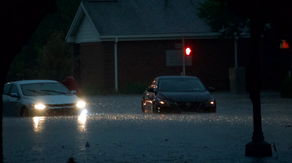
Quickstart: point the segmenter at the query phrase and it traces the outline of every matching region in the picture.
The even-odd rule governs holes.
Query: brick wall
[[[171,40],[169,41],[141,41],[129,42],[131,41],[118,42],[118,81],[119,91],[123,92],[124,88],[127,83],[133,83],[137,82],[150,84],[155,77],[165,75],[180,75],[183,70],[181,66],[166,66],[166,50],[177,50],[175,44],[181,43],[181,40]],[[192,66],[186,66],[186,74],[199,77],[207,86],[212,86],[219,90],[229,90],[229,68],[234,66],[234,45],[232,40],[204,39],[198,40],[185,40],[185,45],[192,48]],[[81,86],[97,86],[100,88],[107,90],[114,90],[114,42],[102,42],[100,43],[82,43],[80,47],[81,61]],[[243,59],[249,54],[248,42],[239,40],[238,43],[238,48],[241,50],[238,52],[239,60],[239,66],[245,66],[247,60]]]
[[[166,50],[175,50],[175,43],[181,43],[180,39],[175,41],[150,41],[128,42],[119,42],[118,47],[119,78],[119,87],[122,88],[129,82],[141,82],[145,81],[149,83],[157,76],[168,75],[180,75],[183,70],[182,66],[166,66]],[[229,90],[229,68],[234,66],[234,45],[232,40],[222,40],[213,39],[209,40],[186,40],[184,43],[192,49],[192,66],[186,66],[186,75],[191,75],[199,77],[207,86],[212,86],[219,90]],[[247,46],[246,42],[239,42],[239,47],[241,50],[238,55],[242,58],[249,54],[248,49],[241,46]],[[240,62],[241,66],[245,66],[244,63]]]
[[[85,88],[86,87],[94,87],[100,89],[106,89],[114,87],[114,62],[113,64],[114,58],[114,44],[111,42],[107,42],[105,43],[82,43],[80,46],[80,59],[81,64],[80,68],[81,74],[81,87]]]
[[[181,66],[166,66],[166,50],[177,50],[175,44],[181,43],[181,40],[170,40],[168,41],[134,41],[136,42],[126,41],[118,41],[118,83],[119,91],[123,92],[125,85],[131,83],[146,83],[150,84],[155,77],[165,75],[180,75],[183,70]],[[213,86],[219,91],[229,91],[229,68],[234,66],[234,44],[233,40],[223,39],[201,39],[197,40],[185,40],[186,45],[192,48],[192,66],[186,66],[186,74],[196,76],[200,78],[204,82],[206,86]],[[114,90],[115,86],[114,71],[114,42],[101,42],[97,43],[82,43],[80,46],[80,60],[81,87],[97,87],[107,91]],[[262,89],[270,89],[277,90],[282,79],[288,75],[288,68],[290,64],[288,61],[290,61],[291,53],[280,49],[277,41],[270,39],[262,40],[260,54],[262,77]],[[238,67],[246,67],[250,61],[250,44],[249,39],[241,39],[238,40]]]

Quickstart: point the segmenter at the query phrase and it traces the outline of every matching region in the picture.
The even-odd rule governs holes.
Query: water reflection
[[[80,125],[79,126],[79,130],[81,131],[85,131],[86,130],[85,126],[86,127],[87,114],[87,110],[86,110],[82,111],[82,112],[78,117],[78,121]]]
[[[43,123],[45,119],[45,117],[33,117],[34,129],[35,132],[40,132],[43,128]]]

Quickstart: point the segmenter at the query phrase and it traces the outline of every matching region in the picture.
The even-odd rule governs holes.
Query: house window
[[[182,52],[183,54],[182,50],[167,50],[166,53],[166,66],[183,66],[183,59]],[[185,65],[188,66],[192,66],[192,56],[186,56],[185,59]]]

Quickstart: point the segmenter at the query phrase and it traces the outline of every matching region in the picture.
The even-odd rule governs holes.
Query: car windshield
[[[159,82],[158,89],[161,91],[204,91],[206,90],[203,84],[197,79],[161,79]]]
[[[70,94],[70,91],[65,88],[64,86],[59,83],[33,83],[31,84],[22,84],[21,87],[23,94],[23,95],[28,96],[32,96],[49,95],[55,95],[66,94]]]

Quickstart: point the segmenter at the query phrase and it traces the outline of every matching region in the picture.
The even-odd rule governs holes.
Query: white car
[[[86,103],[82,99],[77,97],[74,93],[74,91],[70,92],[64,85],[56,81],[52,80],[25,80],[21,81],[10,82],[4,85],[3,96],[2,94],[3,104],[3,116],[20,116],[24,117],[31,116],[36,116],[59,115],[78,115],[87,111],[85,107]]]

